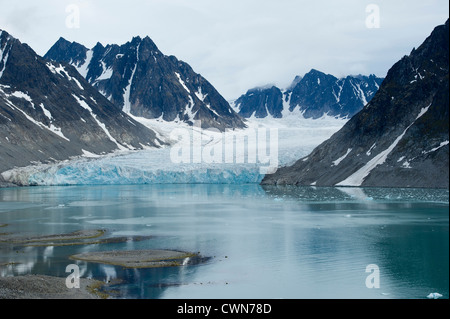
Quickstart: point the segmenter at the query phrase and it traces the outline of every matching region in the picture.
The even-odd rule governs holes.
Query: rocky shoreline
[[[67,288],[65,278],[33,274],[15,276],[11,275],[0,275],[0,299],[103,299],[112,297],[100,290],[105,286],[111,284],[94,279],[80,278],[80,288]],[[145,268],[178,267],[206,262],[210,258],[200,256],[199,253],[195,253],[161,249],[151,250],[122,250],[78,253],[67,258],[92,263],[108,264],[126,268]],[[88,229],[67,233],[29,237],[16,233],[0,232],[0,245],[17,245],[25,247],[32,247],[39,246],[46,247],[103,244],[147,240],[152,236],[116,237],[104,237],[107,231],[103,229]],[[21,262],[13,257],[0,263],[0,270],[4,267],[13,267]],[[9,224],[0,224],[0,227],[7,229]]]
[[[105,299],[109,297],[99,290],[104,284],[103,282],[91,279],[80,278],[80,288],[67,288],[65,282],[66,278],[41,275],[23,275],[25,276],[4,277],[0,277],[0,299]]]

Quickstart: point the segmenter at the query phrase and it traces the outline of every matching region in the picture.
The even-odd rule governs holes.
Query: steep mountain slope
[[[260,88],[255,88],[250,90],[234,102],[235,110],[238,110],[240,115],[246,118],[254,116],[257,118],[265,118],[269,116],[276,118],[282,118],[283,106],[283,92],[275,86]]]
[[[119,108],[126,112],[134,115],[151,119],[160,118],[166,121],[181,121],[191,124],[196,120],[201,120],[204,128],[213,127],[222,130],[229,128],[241,128],[245,127],[243,120],[231,108],[228,103],[207,80],[200,75],[195,73],[187,63],[180,61],[175,56],[165,56],[149,37],[142,38],[136,37],[124,45],[109,45],[105,47],[99,43],[90,50],[78,43],[71,43],[61,37],[46,54],[45,58],[55,61],[68,63],[76,67],[83,76],[106,97]]]
[[[154,132],[134,120],[116,108],[95,89],[70,65],[50,62],[40,57],[27,45],[22,43],[4,31],[0,31],[0,173],[16,166],[21,167],[37,162],[48,162],[67,159],[72,156],[87,154],[105,154],[119,149],[128,150],[161,145],[162,141],[158,140]]]
[[[234,106],[242,116],[247,118],[254,116],[257,118],[264,118],[268,116],[279,118],[283,117],[283,114],[300,113],[306,118],[319,118],[325,115],[350,118],[364,107],[374,96],[383,80],[373,75],[367,76],[350,76],[340,79],[313,69],[302,77],[297,76],[291,85],[287,90],[282,90],[274,86],[252,89],[235,101]]]
[[[336,185],[343,186],[423,187],[438,187],[449,188],[449,75],[449,21],[443,25],[436,27],[431,34],[418,49],[413,49],[410,55],[404,57],[390,69],[378,92],[362,111],[349,120],[343,128],[318,147],[308,156],[298,161],[291,167],[280,168],[276,174],[266,176],[262,184],[288,184],[330,186]]]

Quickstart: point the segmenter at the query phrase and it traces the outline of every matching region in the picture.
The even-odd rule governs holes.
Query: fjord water
[[[66,233],[84,229],[105,229],[108,237],[128,236],[131,240],[116,243],[84,245],[28,247],[0,244],[0,276],[8,276],[33,273],[67,277],[66,266],[76,262],[80,267],[82,277],[109,281],[115,279],[122,280],[109,288],[117,298],[283,298],[293,299],[316,298],[425,298],[431,293],[437,292],[449,298],[449,190],[288,187],[262,187],[256,184],[232,185],[167,184],[163,185],[120,185],[13,188],[0,190],[0,224],[8,224],[0,229],[0,233],[12,233],[23,236]],[[145,269],[125,269],[116,266],[72,261],[69,256],[81,252],[126,249],[171,249],[200,253],[205,259],[203,263],[176,267]],[[379,270],[379,288],[368,288],[365,280],[375,272],[366,272],[367,265],[376,265]],[[134,241],[133,236],[152,236],[146,240]]]

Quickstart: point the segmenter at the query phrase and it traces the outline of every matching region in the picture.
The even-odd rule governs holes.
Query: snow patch
[[[346,153],[347,154],[345,154],[341,157],[334,161],[333,160],[333,165],[331,166],[338,166],[349,154],[352,150],[352,148],[349,148]]]
[[[368,102],[367,101],[363,90],[361,89],[360,84],[356,84],[359,94],[361,100],[364,106],[367,105]]]
[[[16,106],[8,100],[5,100],[8,105],[12,108],[17,110],[23,114],[29,121],[38,126],[42,129],[45,129],[59,136],[68,141],[71,141],[63,135],[60,128],[58,128],[52,124],[48,127],[41,122],[37,121],[22,110]]]
[[[373,149],[374,147],[375,149],[376,143],[374,143],[366,153],[367,156],[370,156]]]
[[[418,119],[426,113],[431,105],[431,104],[427,107],[422,109],[416,119],[416,120],[407,127],[400,136],[398,136],[394,142],[385,150],[381,152],[373,158],[368,162],[361,168],[341,182],[336,184],[336,186],[361,186],[365,179],[376,166],[384,164],[388,156],[397,145],[409,129],[415,122]]]
[[[187,114],[189,118],[190,121],[193,122],[196,114],[197,112],[194,113],[192,110],[194,106],[194,101],[190,95],[189,96],[189,101],[187,105],[186,106],[184,114]]]
[[[133,70],[127,86],[125,89],[125,91],[123,97],[124,101],[123,112],[128,113],[132,112],[131,111],[131,104],[130,99],[131,87],[134,77],[137,67],[139,60],[139,51],[140,45],[139,43],[136,50],[137,60]]]
[[[220,115],[213,109],[209,103],[207,104],[205,104],[207,108],[213,112],[216,116],[220,117]]]
[[[101,75],[95,81],[106,80],[110,79],[113,73],[113,69],[110,67],[111,68],[107,68],[105,63],[102,60],[101,62],[103,71]]]
[[[80,98],[73,94],[72,95],[76,100],[80,106],[89,111],[91,115],[94,119],[98,125],[105,133],[110,140],[117,145],[117,147],[121,150],[129,150],[126,148],[122,145],[111,135],[109,131],[106,127],[106,125],[99,120],[96,115],[91,108],[85,101],[80,99]]]
[[[429,109],[431,105],[432,104],[428,105],[427,107],[421,109],[420,113],[419,114],[416,118],[416,120],[418,119],[426,113]]]
[[[190,95],[191,92],[190,91],[185,84],[185,83],[181,78],[180,74],[176,72],[175,73],[176,77],[177,76],[179,82],[183,87]]]
[[[85,78],[87,78],[87,76],[89,69],[89,65],[92,59],[93,55],[93,50],[88,50],[86,53],[86,57],[85,61],[81,64],[77,65],[79,66],[74,65],[78,72]]]
[[[449,144],[449,143],[448,139],[447,141],[441,142],[440,145],[428,151],[424,151],[421,153],[426,154],[427,154],[435,151]]]
[[[407,168],[408,169],[413,168],[409,165],[411,164],[407,161],[405,161],[402,165],[403,168]]]
[[[12,93],[8,96],[15,96],[13,97],[24,99],[32,104],[33,109],[34,108],[34,104],[30,96],[27,94],[20,91],[16,91]]]
[[[78,87],[82,90],[84,90],[83,86],[80,83],[76,78],[70,76],[69,74],[62,65],[61,65],[57,67],[51,63],[47,62],[46,64],[49,69],[53,74],[63,76],[61,77],[65,77],[71,81],[74,81]]]
[[[83,149],[82,148],[83,157],[92,158],[97,158],[101,157],[101,156],[90,152]]]
[[[0,49],[0,53],[1,59],[0,61],[3,63],[3,67],[0,71],[0,79],[1,79],[6,68],[6,65],[9,57],[9,53],[11,49],[11,47],[6,54],[6,56],[2,49]]]
[[[199,98],[197,99],[201,100],[203,103],[208,94],[204,95],[202,92],[202,88],[200,87],[199,87],[197,92],[195,92],[195,95]]]
[[[49,119],[50,123],[49,128],[52,132],[56,134],[62,138],[70,142],[70,139],[69,139],[63,135],[61,128],[55,126],[52,122],[54,120],[52,115],[50,111],[47,109],[45,107],[43,103],[41,103],[40,106],[43,111],[44,115]]]

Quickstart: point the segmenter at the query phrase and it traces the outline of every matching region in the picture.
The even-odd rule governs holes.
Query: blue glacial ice
[[[238,184],[249,183],[258,183],[262,180],[263,176],[260,172],[258,166],[236,166],[210,167],[192,166],[167,169],[153,169],[150,167],[143,167],[139,168],[125,165],[118,165],[117,163],[100,161],[89,161],[85,162],[79,162],[60,167],[55,166],[29,174],[24,175],[26,185],[98,185],[121,184],[155,184],[178,183],[214,183],[221,184],[234,183]]]
[[[225,161],[212,163],[203,161],[196,163],[192,161],[177,163],[172,160],[171,153],[173,145],[158,149],[147,149],[138,151],[120,152],[99,157],[87,152],[84,157],[53,164],[44,164],[15,169],[1,174],[5,179],[20,185],[90,185],[133,184],[202,183],[231,184],[259,183],[264,176],[261,167],[267,167],[267,162],[254,161],[246,161],[229,163]],[[296,160],[309,154],[315,147],[328,138],[345,124],[345,121],[335,119],[309,120],[294,118],[292,122],[270,121],[257,121],[249,123],[249,128],[235,133],[247,136],[261,128],[276,128],[278,141],[276,167],[293,164]],[[174,129],[179,127],[168,123],[161,124],[151,121],[147,124],[158,132],[162,138],[173,140],[170,134]],[[236,149],[235,139],[229,137],[221,140],[224,152]],[[218,139],[214,132],[207,133],[203,132],[202,145],[215,143]],[[270,153],[268,142],[266,154]]]

